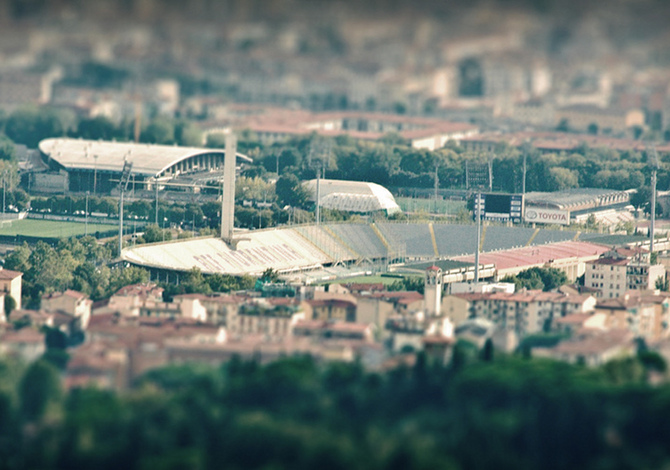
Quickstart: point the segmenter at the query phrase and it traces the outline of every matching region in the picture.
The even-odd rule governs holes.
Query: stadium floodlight
[[[132,168],[132,162],[128,162],[127,160],[124,160],[124,164],[121,176],[119,183],[120,197],[119,206],[119,259],[121,259],[122,250],[123,242],[123,222],[124,200],[124,194],[127,188],[131,174]]]
[[[660,165],[656,148],[654,144],[648,144],[647,149],[648,161],[651,155],[651,161],[649,162],[652,169],[651,180],[651,197],[650,206],[651,213],[649,234],[650,240],[650,253],[653,253],[654,249],[655,216],[656,208],[657,171],[660,167]]]
[[[235,187],[236,151],[237,143],[235,134],[232,131],[226,134],[226,138],[224,164],[224,170],[222,196],[221,219],[221,238],[225,241],[231,244],[233,243],[234,221]]]
[[[315,170],[316,176],[316,188],[315,215],[316,225],[320,225],[320,180],[326,177],[325,171],[329,164],[332,153],[332,143],[330,140],[319,138],[314,138],[311,143],[308,155],[308,163],[309,167]]]

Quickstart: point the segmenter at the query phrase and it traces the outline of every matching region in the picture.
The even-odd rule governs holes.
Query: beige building
[[[215,295],[193,294],[186,294],[174,296],[174,302],[181,306],[182,311],[186,311],[194,308],[204,308],[206,312],[206,322],[218,325],[226,326],[231,324],[233,316],[237,315],[239,307],[245,300],[244,298],[231,295]]]
[[[414,311],[422,310],[424,306],[424,298],[420,293],[412,291],[402,291],[386,292],[361,293],[357,298],[356,322],[368,324],[372,323],[381,328],[385,325],[388,318],[397,313],[404,314]]]
[[[304,303],[304,310],[307,319],[322,320],[329,320],[353,322],[356,321],[357,306],[355,302],[338,298],[325,298],[321,299],[306,300]]]
[[[48,311],[63,312],[80,319],[80,324],[82,329],[87,329],[91,314],[92,301],[83,293],[68,289],[64,293],[56,292],[42,297],[41,308]]]
[[[595,307],[595,313],[605,315],[604,326],[608,329],[624,329],[629,331],[637,337],[641,337],[649,341],[656,341],[667,337],[669,332],[668,321],[670,317],[670,295],[666,293],[661,294],[657,291],[637,292],[632,291],[619,297],[610,299],[604,299],[598,302]]]
[[[596,299],[590,295],[569,295],[559,292],[545,292],[532,290],[515,293],[487,293],[455,294],[444,297],[444,311],[455,325],[459,325],[469,318],[481,318],[488,319],[501,329],[514,332],[520,336],[551,330],[553,321],[573,313],[582,313],[592,311],[596,303]]]
[[[26,362],[31,362],[40,358],[44,353],[46,349],[45,342],[45,335],[34,328],[26,327],[17,331],[11,330],[4,333],[0,336],[0,355],[14,357]]]
[[[118,312],[122,315],[127,316],[140,316],[140,309],[147,301],[152,302],[161,302],[164,289],[153,283],[148,283],[144,284],[137,284],[126,286],[122,288],[110,297],[106,310]]]
[[[620,297],[630,290],[636,291],[653,290],[658,279],[664,280],[666,271],[664,265],[660,264],[652,265],[646,260],[648,256],[642,253],[633,254],[625,252],[630,250],[619,250],[606,253],[602,257],[586,264],[584,285],[588,288],[598,289],[598,298],[607,299]]]
[[[562,342],[552,348],[534,348],[532,352],[534,357],[546,357],[575,364],[582,364],[595,367],[617,358],[629,357],[635,354],[636,348],[633,334],[626,330],[611,330],[607,331],[597,330],[592,330],[570,340]]]
[[[639,109],[632,109],[628,110],[624,109],[604,108],[591,105],[574,105],[556,110],[556,124],[567,122],[568,127],[574,130],[585,131],[589,130],[589,126],[596,125],[599,133],[606,132],[611,132],[620,133],[636,126],[644,127],[645,123],[645,119],[644,112]]]
[[[273,338],[285,338],[292,335],[293,329],[297,322],[306,319],[306,312],[292,299],[258,299],[253,302],[246,303],[240,307],[228,326],[228,330],[232,336],[262,335]]]
[[[15,271],[4,269],[0,269],[0,291],[7,293],[16,301],[16,309],[22,309],[22,273]]]

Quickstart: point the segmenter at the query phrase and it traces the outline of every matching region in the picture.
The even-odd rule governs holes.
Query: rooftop
[[[65,138],[51,138],[40,141],[39,146],[40,151],[67,169],[81,169],[122,172],[125,160],[133,164],[132,173],[150,176],[155,176],[181,161],[200,154],[225,154],[224,150],[203,148],[171,146],[150,144],[142,144],[131,142],[120,142],[100,141]],[[236,157],[251,160],[244,155],[238,153]]]
[[[610,249],[601,245],[586,242],[574,241],[569,241],[545,245],[526,247],[497,252],[481,253],[479,261],[481,265],[494,264],[498,270],[502,270],[535,266],[542,265],[558,260],[571,258],[598,257]],[[469,255],[455,258],[456,260],[465,262],[474,263],[474,255]]]
[[[4,269],[0,268],[0,280],[12,280],[17,278],[23,275],[23,273],[6,269]]]

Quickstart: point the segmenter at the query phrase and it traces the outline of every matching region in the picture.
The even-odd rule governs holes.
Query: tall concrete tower
[[[236,154],[236,137],[232,131],[226,135],[223,183],[221,218],[221,238],[229,244],[233,242],[234,218],[235,190]]]
[[[442,286],[443,282],[442,270],[434,265],[426,269],[425,274],[424,299],[424,307],[427,316],[440,316],[441,308]]]

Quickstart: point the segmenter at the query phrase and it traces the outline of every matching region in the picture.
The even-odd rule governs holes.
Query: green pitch
[[[0,226],[0,235],[9,236],[22,236],[52,238],[67,238],[75,236],[81,236],[86,234],[86,224],[76,222],[45,220],[27,219],[2,222]],[[96,224],[88,223],[88,235],[94,235],[96,231],[101,232],[107,232],[113,230],[118,229],[118,225],[106,224]]]
[[[450,200],[446,200],[440,199],[436,201],[433,199],[415,198],[403,197],[396,197],[395,200],[404,212],[411,212],[409,213],[421,212],[453,215],[457,215],[459,211],[466,210],[466,201]]]

